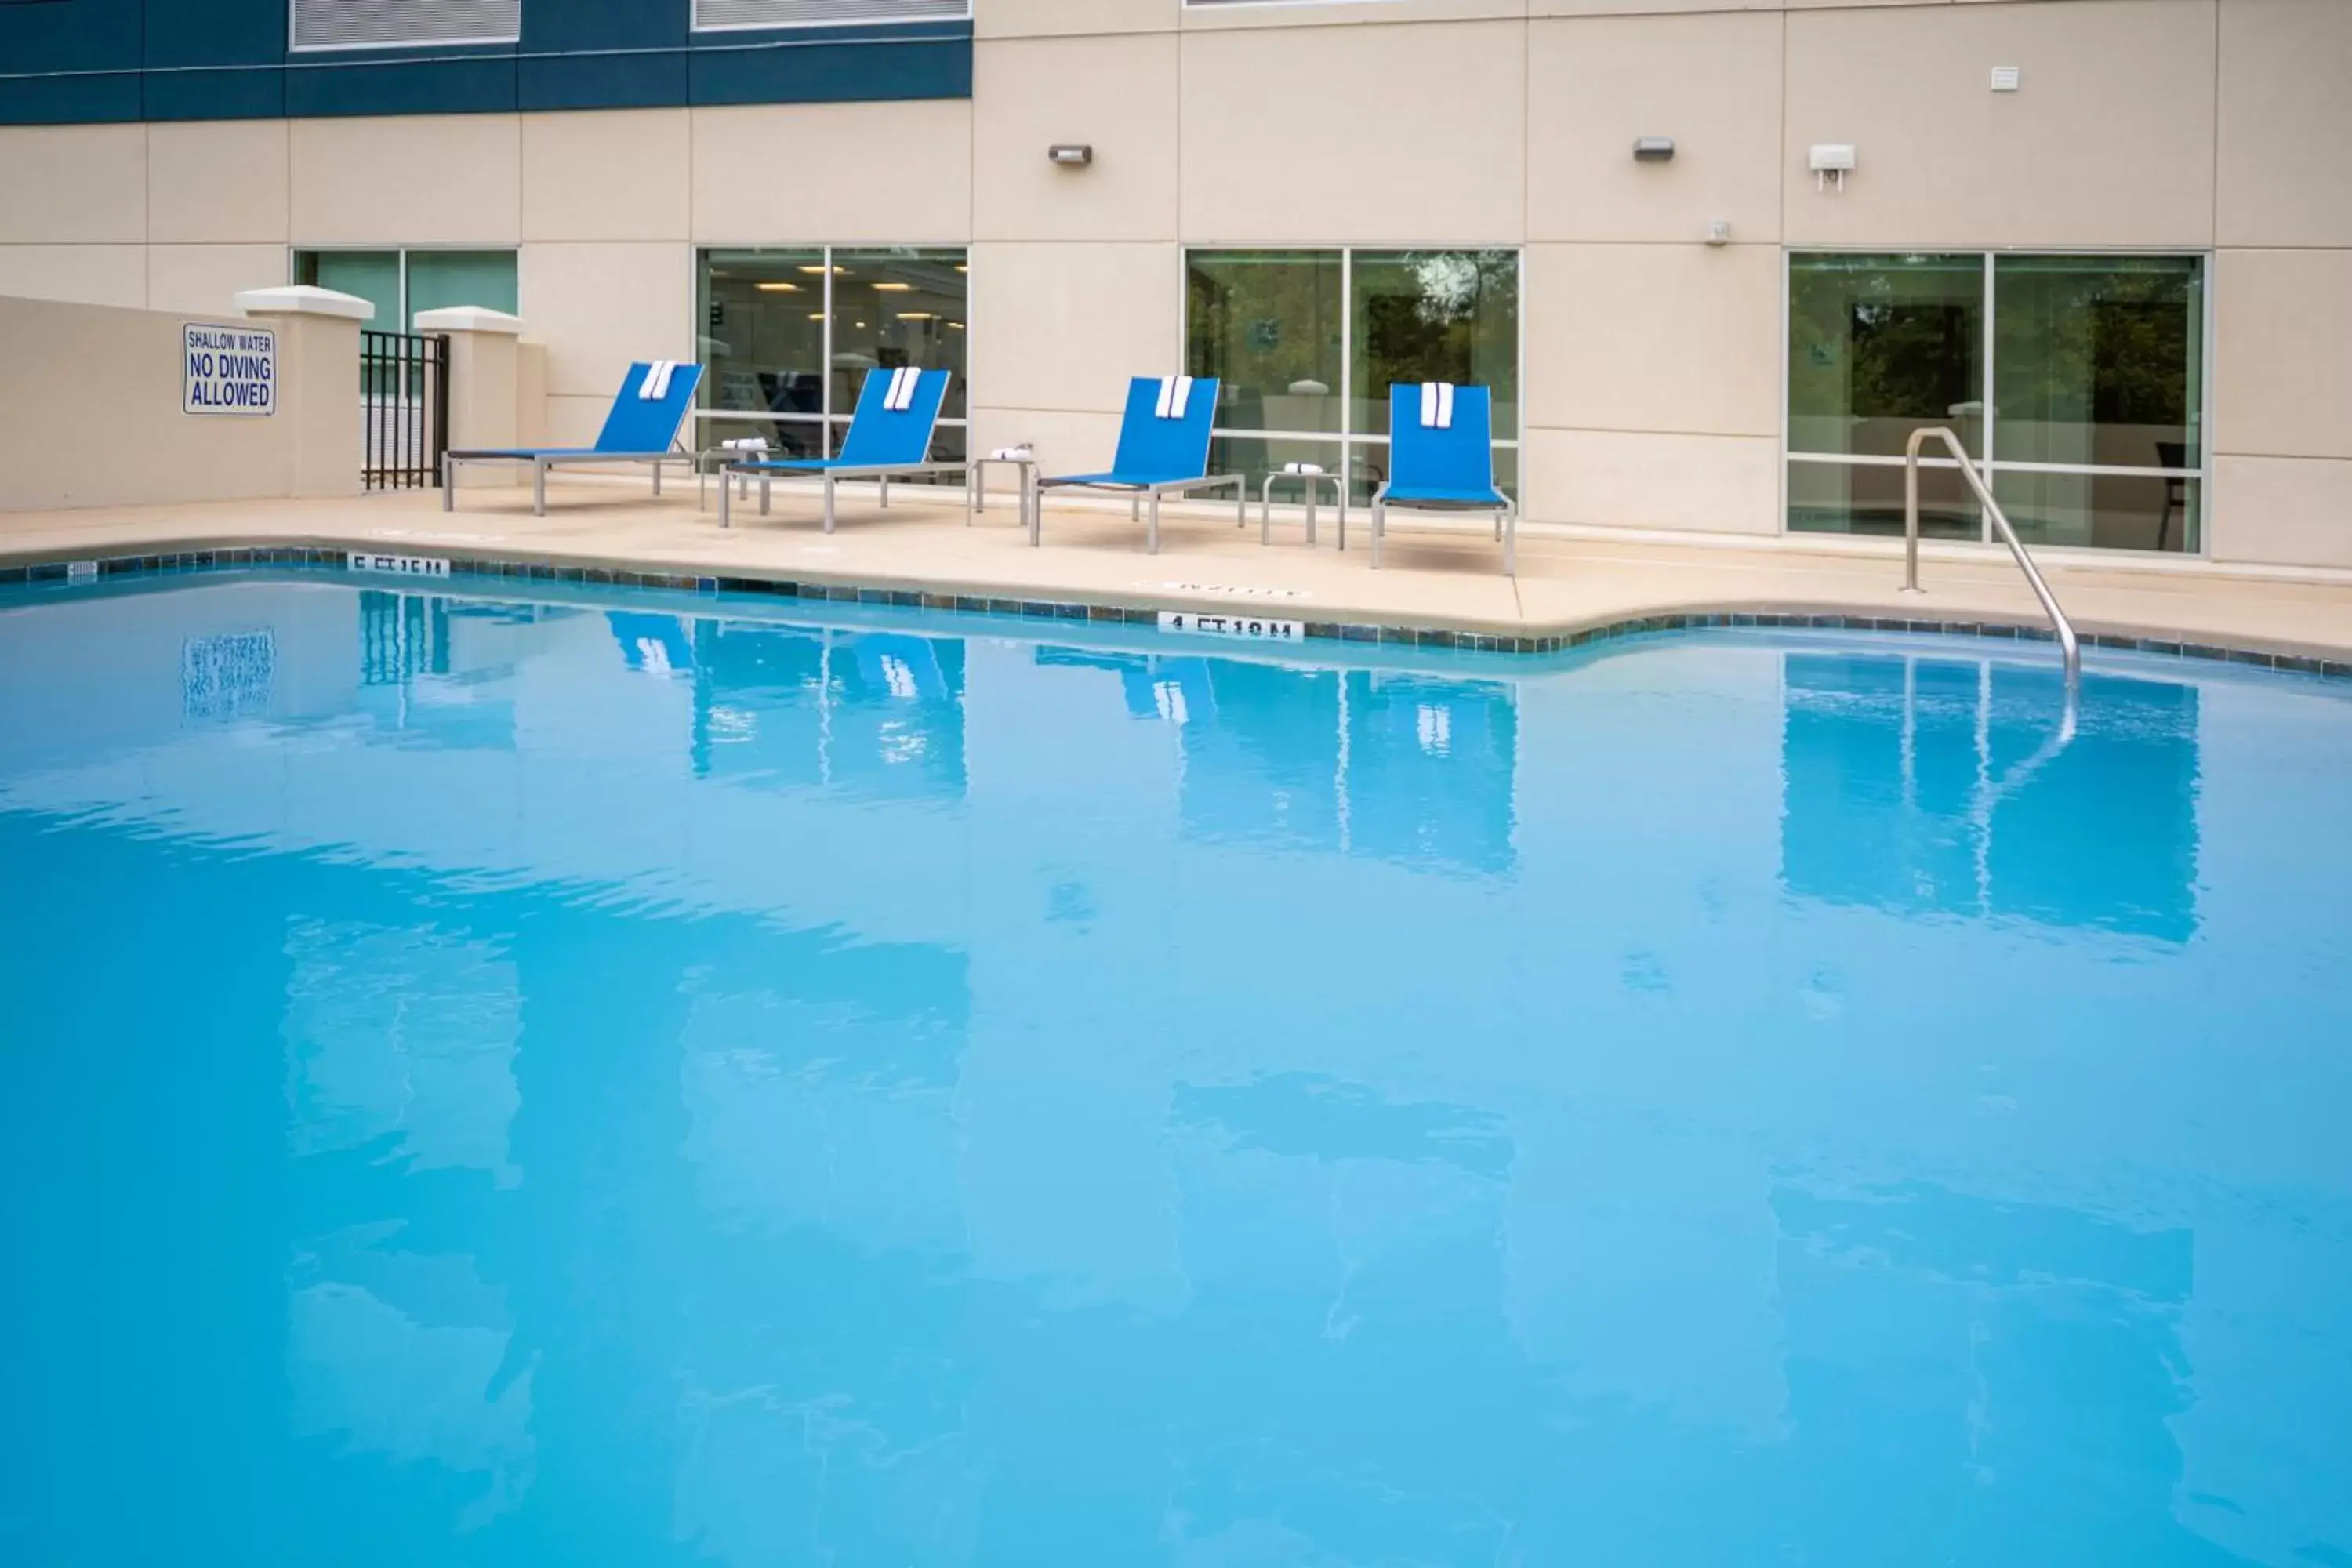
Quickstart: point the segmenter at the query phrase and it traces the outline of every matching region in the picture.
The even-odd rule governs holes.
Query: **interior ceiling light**
[[[924,321],[936,319],[933,313],[923,311],[898,312],[897,319],[903,321]]]
[[[754,286],[758,290],[765,292],[801,292],[801,285],[793,282],[771,280],[759,282]]]
[[[899,281],[877,281],[871,286],[878,291],[910,291],[914,285]]]

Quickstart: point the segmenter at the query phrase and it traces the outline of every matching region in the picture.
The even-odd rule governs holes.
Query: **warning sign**
[[[191,415],[268,416],[274,413],[276,370],[274,332],[268,330],[191,323],[184,325],[183,410]]]

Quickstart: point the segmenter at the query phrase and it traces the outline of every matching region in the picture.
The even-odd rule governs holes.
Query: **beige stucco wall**
[[[1771,535],[1780,531],[1781,272],[1786,247],[2138,248],[2210,252],[2214,307],[2210,555],[2223,562],[2352,566],[2352,2],[2283,0],[1362,0],[1189,11],[1177,0],[977,0],[973,100],[193,125],[0,128],[0,290],[123,305],[218,310],[238,289],[282,281],[289,246],[466,244],[517,247],[522,314],[545,352],[548,436],[585,439],[629,359],[693,353],[693,251],[698,244],[971,244],[973,442],[1038,439],[1049,463],[1092,466],[1107,456],[1124,377],[1177,364],[1183,246],[1517,246],[1526,251],[1525,487],[1531,521]],[[1822,141],[1854,142],[1860,167],[1843,195],[1815,189],[1806,149]],[[1629,143],[1643,133],[1677,139],[1673,163],[1635,164]],[[1094,166],[1071,173],[1044,159],[1054,141],[1091,142]],[[1989,91],[1994,64],[2023,70],[2021,92]],[[1714,220],[1731,226],[1728,246],[1702,243]]]
[[[0,513],[46,509],[357,493],[361,458],[356,322],[345,318],[155,310],[0,296]],[[193,416],[182,412],[184,327],[192,321],[271,331],[277,335],[275,410],[268,416]]]

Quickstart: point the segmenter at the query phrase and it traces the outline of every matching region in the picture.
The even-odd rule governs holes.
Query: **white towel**
[[[1420,423],[1423,428],[1450,429],[1452,425],[1455,387],[1451,384],[1431,382],[1421,384]]]
[[[1309,462],[1294,462],[1286,463],[1283,471],[1286,475],[1303,476],[1322,476],[1327,470],[1320,465]]]
[[[1003,461],[1027,461],[1034,458],[1034,448],[1026,445],[995,448],[990,454],[991,460]]]
[[[892,372],[892,379],[887,391],[884,407],[887,412],[903,412],[910,407],[922,373],[915,367],[899,367]]]
[[[672,375],[677,367],[677,362],[663,360],[650,363],[646,375],[641,383],[639,395],[642,400],[661,401],[667,398]]]
[[[758,436],[727,439],[721,443],[722,447],[730,450],[763,452],[769,449],[769,442],[764,438]]]
[[[1185,417],[1193,379],[1188,375],[1160,378],[1156,409],[1157,416],[1163,419],[1181,419]]]

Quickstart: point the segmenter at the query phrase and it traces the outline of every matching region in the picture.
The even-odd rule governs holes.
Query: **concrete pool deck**
[[[739,504],[733,529],[719,528],[716,505],[698,512],[691,483],[676,481],[658,501],[638,483],[572,482],[552,486],[548,516],[532,516],[527,489],[464,489],[453,515],[432,489],[326,500],[282,500],[0,514],[0,567],[265,546],[306,546],[698,578],[751,579],[980,598],[1245,614],[1328,625],[1408,627],[1509,638],[1556,637],[1652,617],[1762,612],[2043,627],[2038,605],[2006,552],[1924,551],[1921,595],[1903,595],[1899,544],[1776,540],[1717,545],[1522,533],[1517,580],[1505,576],[1483,522],[1444,531],[1418,519],[1393,520],[1380,571],[1369,568],[1366,512],[1351,512],[1348,552],[1336,552],[1328,508],[1315,548],[1306,545],[1297,510],[1276,510],[1274,544],[1261,547],[1255,505],[1246,530],[1236,530],[1230,508],[1170,509],[1157,557],[1122,506],[1049,508],[1042,549],[1030,549],[1009,493],[965,526],[963,510],[902,486],[884,511],[870,492],[843,487],[839,531],[821,533],[814,496],[779,491],[771,517]],[[2352,658],[2352,573],[2335,578],[2163,563],[2113,563],[2037,554],[2054,593],[2084,636],[2180,642],[2341,664]]]

